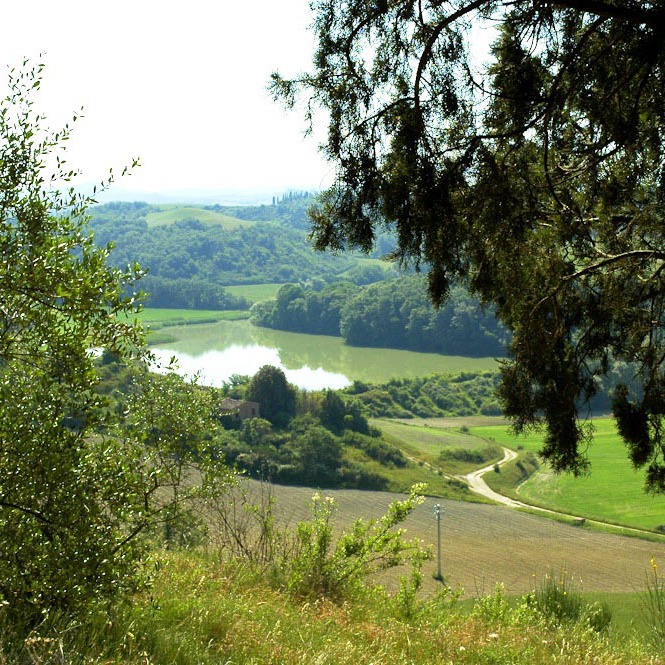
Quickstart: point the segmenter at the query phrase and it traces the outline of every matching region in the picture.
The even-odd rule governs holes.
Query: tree
[[[320,421],[323,426],[334,434],[338,436],[342,434],[345,427],[346,405],[338,392],[328,389],[324,391],[319,414]]]
[[[296,392],[294,387],[289,384],[282,370],[273,366],[265,365],[253,376],[246,390],[246,399],[260,404],[261,416],[277,427],[285,427],[296,413]]]
[[[178,502],[165,498],[159,490],[164,484],[174,489],[186,466],[202,458],[198,439],[191,436],[194,420],[180,417],[193,403],[200,404],[200,395],[173,377],[158,380],[167,383],[151,393],[149,378],[136,385],[127,416],[120,436],[112,433],[111,410],[99,391],[93,348],[106,348],[106,358],[126,362],[143,355],[143,331],[132,315],[138,304],[131,285],[143,274],[137,265],[123,271],[109,267],[106,262],[111,247],[97,247],[87,229],[86,207],[92,200],[69,190],[59,191],[73,177],[61,155],[62,142],[70,136],[70,128],[52,134],[43,127],[43,118],[33,110],[33,96],[39,89],[43,67],[30,68],[25,62],[22,69],[10,71],[7,96],[0,103],[0,605],[19,631],[30,630],[55,614],[82,615],[97,601],[115,599],[143,585],[142,562],[145,543],[137,537],[157,520],[176,514]],[[150,409],[152,429],[139,428],[137,398],[144,396],[141,409]],[[171,424],[168,436],[156,435],[166,420]],[[55,164],[54,176],[47,178],[46,164]]]
[[[396,258],[428,268],[431,299],[442,303],[454,281],[466,281],[485,303],[496,304],[498,317],[512,330],[511,359],[503,368],[500,394],[505,412],[518,430],[547,425],[543,455],[556,470],[586,471],[590,428],[583,422],[588,402],[614,361],[631,362],[636,380],[615,391],[613,411],[635,467],[645,467],[648,490],[665,491],[665,377],[662,360],[665,356],[665,250],[663,246],[665,189],[665,4],[661,1],[576,0],[497,2],[490,0],[381,0],[369,3],[358,0],[320,0],[313,5],[318,43],[313,72],[291,80],[273,74],[273,92],[292,106],[303,93],[307,98],[308,121],[321,106],[330,117],[325,153],[337,166],[336,181],[312,212],[314,244],[318,249],[371,248],[378,232],[386,228],[397,234]],[[491,30],[494,38],[486,65],[473,48]]]

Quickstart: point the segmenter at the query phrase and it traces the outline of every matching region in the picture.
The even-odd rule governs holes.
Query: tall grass
[[[646,586],[643,605],[651,631],[652,637],[655,643],[662,648],[665,647],[665,581],[659,573],[658,566],[654,557],[651,560],[651,568],[646,580]]]
[[[160,569],[151,593],[140,596],[108,617],[100,612],[85,625],[70,626],[54,638],[33,638],[21,653],[6,655],[3,663],[99,663],[203,665],[225,663],[371,663],[392,664],[486,663],[525,665],[552,663],[575,665],[582,663],[647,665],[665,662],[658,651],[633,639],[614,640],[609,632],[597,633],[583,621],[558,623],[544,618],[527,596],[516,601],[503,597],[501,589],[476,601],[470,612],[461,611],[455,595],[445,588],[429,600],[420,600],[410,613],[403,613],[399,598],[369,584],[357,595],[337,603],[324,595],[305,599],[268,584],[255,569],[238,560],[224,561],[212,553],[181,551],[160,554]]]
[[[623,634],[615,639],[605,610],[585,601],[565,576],[548,576],[536,589],[520,598],[507,598],[501,587],[474,602],[469,610],[459,604],[459,594],[442,585],[439,592],[427,598],[418,597],[419,567],[413,566],[394,595],[374,582],[375,570],[401,562],[411,551],[398,526],[417,500],[415,492],[406,500],[394,502],[382,518],[356,524],[340,534],[334,527],[335,511],[329,500],[314,499],[310,515],[288,531],[277,530],[272,517],[273,499],[268,487],[255,505],[241,495],[237,504],[228,497],[225,536],[194,549],[154,550],[154,586],[108,614],[105,607],[91,612],[87,621],[76,625],[62,621],[43,626],[19,644],[7,641],[0,605],[0,663],[102,663],[203,665],[217,663],[375,663],[385,664],[484,663],[531,665],[540,663],[638,665],[665,663],[661,643],[656,646]],[[661,619],[665,608],[665,588],[654,562],[647,590]]]

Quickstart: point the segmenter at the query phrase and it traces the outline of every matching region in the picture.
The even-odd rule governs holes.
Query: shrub
[[[570,580],[563,574],[558,577],[551,575],[546,575],[545,580],[533,595],[533,603],[538,612],[556,625],[562,625],[583,622],[595,631],[600,632],[606,629],[611,621],[611,611],[605,603],[586,603],[582,597],[574,588]]]
[[[292,554],[282,567],[286,572],[286,581],[288,589],[299,596],[312,597],[326,596],[335,599],[341,599],[352,595],[361,589],[363,580],[373,573],[407,563],[411,564],[412,572],[409,580],[402,585],[404,598],[412,593],[414,585],[419,586],[419,570],[423,562],[431,557],[431,553],[418,540],[408,541],[403,540],[403,530],[397,528],[424,498],[418,494],[424,489],[424,485],[414,485],[408,497],[402,501],[393,501],[384,517],[374,520],[357,519],[349,531],[345,531],[333,545],[333,520],[336,508],[334,499],[315,494],[312,500],[310,520],[300,522],[296,529],[296,542]]]
[[[583,606],[583,601],[581,597],[573,588],[569,579],[563,574],[558,577],[548,574],[534,594],[533,599],[535,606],[543,616],[551,620],[556,624],[561,624],[565,622],[576,622],[581,617]]]

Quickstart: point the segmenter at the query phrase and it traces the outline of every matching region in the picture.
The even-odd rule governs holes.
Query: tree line
[[[477,300],[461,287],[454,288],[450,298],[438,309],[433,307],[427,296],[426,276],[412,275],[360,287],[348,282],[333,284],[319,289],[291,283],[282,287],[274,300],[256,304],[252,310],[252,321],[258,325],[296,332],[342,336],[348,345],[396,348],[453,355],[482,356],[505,356],[509,336],[507,329],[494,317],[491,309],[484,309]]]
[[[342,274],[355,283],[364,284],[384,278],[392,268],[373,265],[354,256],[335,256],[312,252],[306,241],[306,236],[301,219],[305,214],[307,198],[292,197],[272,206],[256,206],[244,208],[225,208],[221,206],[209,206],[205,209],[232,215],[253,222],[252,226],[228,229],[219,224],[208,224],[193,218],[150,227],[146,218],[151,213],[160,211],[159,207],[140,202],[104,204],[91,209],[90,227],[99,246],[114,244],[108,260],[113,265],[121,268],[137,262],[148,272],[140,287],[148,294],[147,304],[158,307],[176,307],[200,309],[244,309],[248,303],[228,293],[224,286],[251,283],[282,283],[305,278],[323,283],[337,280]]]

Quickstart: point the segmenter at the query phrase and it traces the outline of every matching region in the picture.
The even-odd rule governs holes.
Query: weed
[[[650,571],[647,575],[646,582],[646,589],[643,604],[644,608],[654,641],[661,647],[665,644],[665,580],[660,576],[655,558],[652,557],[650,561]]]
[[[579,592],[575,589],[570,579],[564,574],[557,576],[548,574],[541,585],[533,594],[531,598],[536,609],[547,619],[557,626],[582,623],[597,632],[605,630],[611,622],[611,612],[606,604],[597,602],[590,604],[586,603]]]
[[[574,589],[570,580],[563,574],[556,577],[548,573],[533,595],[533,600],[540,613],[557,624],[568,622],[573,623],[579,620],[583,607],[583,601],[581,597]]]

